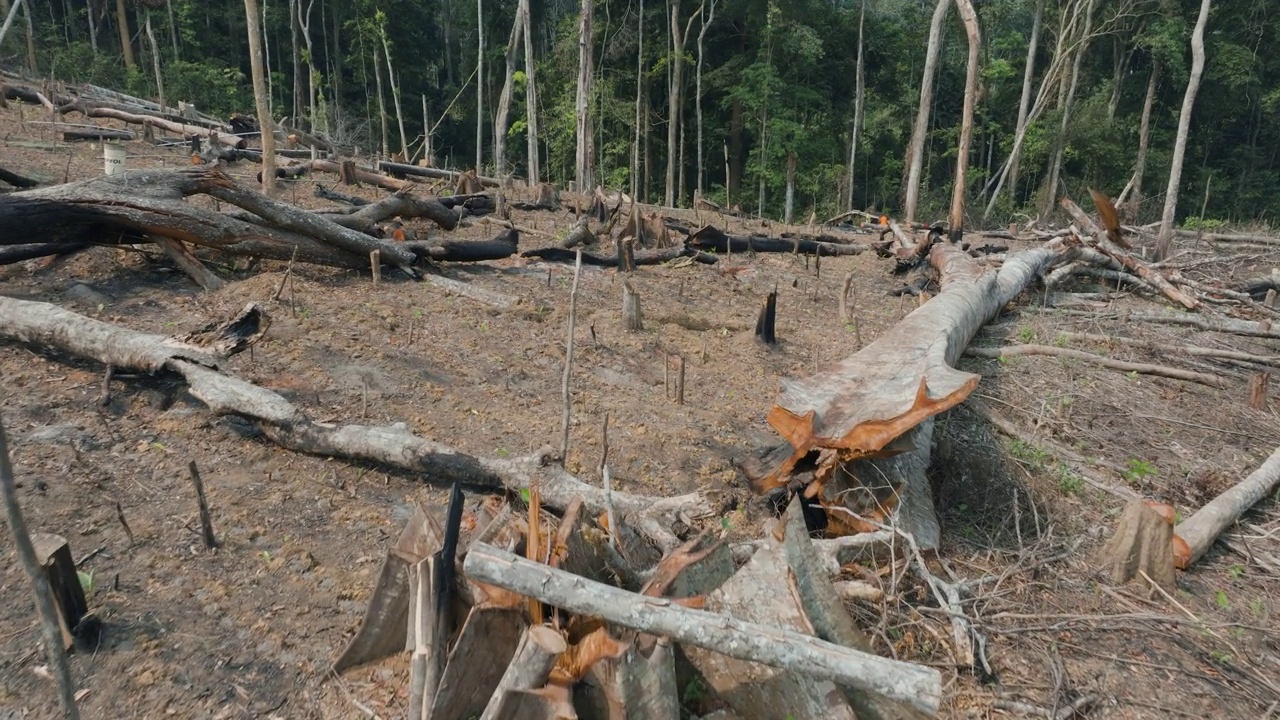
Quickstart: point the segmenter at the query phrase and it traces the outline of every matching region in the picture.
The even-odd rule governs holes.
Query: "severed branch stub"
[[[193,460],[189,462],[188,469],[196,491],[203,542],[206,549],[216,549],[218,545],[213,529],[202,480],[198,470],[196,462]]]
[[[935,714],[941,701],[941,675],[935,669],[879,657],[804,635],[723,615],[682,607],[668,599],[647,597],[599,583],[529,561],[490,545],[475,545],[464,560],[464,571],[468,577],[532,597],[570,612],[594,616],[633,630],[670,637],[678,642],[719,652],[734,658],[766,664],[880,694],[909,704]]]

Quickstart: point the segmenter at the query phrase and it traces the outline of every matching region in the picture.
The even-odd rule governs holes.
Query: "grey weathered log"
[[[559,658],[567,650],[567,643],[560,633],[545,625],[536,625],[526,630],[497,688],[481,715],[479,720],[504,720],[514,692],[539,688],[546,684],[551,671]]]
[[[1220,535],[1261,499],[1271,494],[1280,483],[1280,448],[1276,448],[1262,465],[1239,483],[1216,497],[1177,526],[1176,534],[1186,542],[1190,549],[1190,556],[1186,564],[1192,563],[1204,555]]]
[[[196,346],[107,324],[51,305],[0,296],[0,338],[12,338],[114,366],[118,372],[171,370],[185,379],[193,396],[206,404],[215,414],[237,415],[254,421],[268,438],[286,448],[310,454],[370,461],[409,470],[437,482],[459,481],[468,486],[497,490],[503,488],[518,493],[536,481],[540,486],[543,501],[548,507],[563,508],[580,495],[586,508],[596,514],[606,510],[605,493],[550,462],[556,451],[547,447],[529,456],[514,458],[477,458],[411,433],[403,423],[386,426],[338,425],[314,421],[281,395],[219,371],[219,359],[203,346]],[[611,498],[620,523],[641,533],[662,549],[680,544],[670,529],[684,518],[696,519],[713,515],[718,510],[717,492],[706,490],[670,497],[656,498],[615,491]]]
[[[618,665],[617,674],[624,707],[627,712],[627,720],[680,720],[680,695],[675,672],[673,645],[667,637],[658,638],[647,657],[633,644]]]
[[[435,199],[416,196],[406,189],[395,193],[375,202],[363,205],[353,212],[325,214],[325,217],[342,226],[363,232],[369,232],[378,223],[393,217],[399,217],[403,219],[422,217],[430,220],[443,229],[452,230],[458,225],[458,214]]]
[[[470,550],[463,566],[468,578],[496,585],[575,613],[595,616],[630,629],[657,635],[665,635],[682,644],[713,650],[740,659],[761,663],[879,693],[896,700],[905,701],[928,712],[936,712],[941,700],[941,675],[931,668],[877,657],[808,636],[723,615],[681,607],[666,599],[642,596],[588,580],[532,562],[491,546],[479,545]]]

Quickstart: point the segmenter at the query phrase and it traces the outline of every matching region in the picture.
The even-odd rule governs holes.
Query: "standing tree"
[[[476,97],[477,101],[475,170],[478,175],[483,173],[483,164],[484,90],[485,84],[484,61],[484,32],[482,0],[476,0],[477,18],[477,34],[478,38],[476,79],[477,85]]]
[[[1203,0],[1192,36],[1191,45],[1193,62],[1190,76],[1182,104],[1172,158],[1161,223],[1155,253],[1156,261],[1163,260],[1171,250],[1173,235],[1173,224],[1175,217],[1181,175],[1192,112],[1205,64],[1204,36],[1211,0]]]
[[[1096,0],[1085,0],[1086,4],[1084,11],[1084,27],[1081,38],[1076,44],[1071,70],[1066,86],[1065,95],[1060,98],[1061,114],[1061,121],[1050,162],[1042,206],[1042,217],[1052,211],[1057,204],[1057,190],[1065,150],[1069,124],[1079,81],[1082,60],[1087,52],[1092,36],[1092,23]],[[1064,73],[1064,81],[1068,78]]]
[[[854,189],[856,177],[856,157],[864,105],[865,78],[864,73],[864,27],[866,4],[866,0],[861,0],[860,5],[857,40],[855,75],[855,99],[853,125],[851,137],[849,160],[846,175],[846,183],[847,203],[844,210],[854,210]]]
[[[1015,135],[1025,135],[1031,98],[1036,56],[1043,16],[1044,0],[1037,0],[1024,70],[1017,122],[1015,128]],[[1009,161],[1010,165],[1008,179],[1010,200],[1015,202],[1019,168],[1020,143],[1013,148]]]
[[[505,153],[509,110],[512,97],[517,54],[522,39],[524,4],[522,0],[517,6],[505,58],[505,77],[494,118],[494,156],[496,176],[501,179],[506,173]]]
[[[642,112],[642,90],[644,78],[644,0],[639,0],[637,15],[637,65],[635,95],[635,114],[631,164],[631,191],[634,197],[641,202],[645,199],[641,189],[641,157],[642,131],[644,116]]]
[[[679,193],[676,187],[676,158],[678,153],[677,144],[679,140],[680,121],[679,117],[683,99],[683,61],[685,44],[694,19],[700,15],[702,9],[695,10],[682,30],[679,17],[679,0],[672,0],[670,21],[672,55],[671,62],[671,83],[669,95],[669,113],[668,120],[666,182],[664,199],[666,207],[674,207]]]
[[[593,0],[582,0],[579,30],[579,60],[576,101],[575,105],[576,121],[575,183],[578,192],[585,192],[592,185],[593,147],[592,133],[589,113],[593,82],[593,53],[592,28]]]
[[[131,40],[132,36],[129,27],[127,15],[126,0],[116,0],[116,8],[117,24],[123,58],[127,69],[132,69],[136,67],[136,63]]]
[[[963,234],[963,220],[966,189],[966,178],[973,127],[973,118],[977,92],[977,86],[981,40],[977,16],[973,8],[971,0],[956,0],[957,9],[964,25],[968,42],[968,60],[959,145],[957,152],[957,163],[949,219],[951,242],[958,242]]]
[[[244,0],[250,56],[251,71],[262,146],[262,181],[265,193],[272,195],[276,187],[275,164],[274,123],[270,113],[270,103],[266,88],[263,58],[263,52],[257,0]]]
[[[1129,204],[1135,219],[1143,201],[1143,191],[1142,187],[1145,173],[1150,137],[1150,121],[1160,74],[1159,59],[1153,59],[1153,63],[1147,86],[1140,123],[1139,136],[1139,143],[1132,182],[1132,188]]]
[[[534,39],[531,16],[531,8],[529,0],[520,0],[524,30],[524,45],[526,84],[526,126],[528,162],[527,174],[530,187],[540,182],[538,102],[533,44]]]
[[[702,103],[703,95],[702,80],[705,50],[705,36],[708,28],[714,19],[716,0],[710,0],[710,7],[708,12],[704,14],[698,38],[698,57],[696,69],[696,131],[697,153],[696,162],[697,170],[696,189],[699,196],[705,191],[704,180],[703,155],[704,151],[703,134],[703,118]],[[707,0],[703,0],[703,6],[706,6]]]
[[[924,150],[925,137],[928,130],[929,117],[932,105],[933,82],[941,47],[942,28],[952,0],[938,0],[931,21],[920,93],[920,100],[906,160],[908,172],[905,194],[904,220],[908,223],[914,221],[918,201]]]

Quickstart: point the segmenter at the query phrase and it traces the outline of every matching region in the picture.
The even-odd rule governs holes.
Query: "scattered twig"
[[[1077,359],[1091,362],[1109,368],[1129,372],[1172,378],[1205,385],[1224,390],[1228,385],[1227,379],[1222,376],[1144,363],[1134,363],[1116,360],[1074,349],[1032,344],[1023,344],[996,348],[971,346],[965,349],[965,354],[976,357],[995,359],[1018,355],[1045,355]]]

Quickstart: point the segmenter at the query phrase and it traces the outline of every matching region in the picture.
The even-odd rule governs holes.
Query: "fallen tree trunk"
[[[1043,270],[1062,257],[1063,245],[1055,240],[1040,248],[1010,255],[999,272],[987,271],[953,243],[937,243],[928,256],[941,277],[941,292],[867,346],[828,369],[801,379],[783,379],[780,395],[767,415],[770,423],[792,448],[776,466],[746,471],[754,489],[765,492],[788,487],[793,479],[813,477],[804,491],[807,497],[817,497],[844,531],[866,532],[885,520],[886,510],[896,513],[899,524],[914,536],[921,549],[937,549],[940,533],[925,472],[931,443],[932,417],[960,403],[977,385],[980,376],[953,368],[972,337]],[[860,485],[873,492],[847,492]],[[884,490],[886,475],[892,488]]]
[[[389,426],[338,425],[316,422],[279,394],[220,372],[217,356],[167,338],[109,325],[49,304],[0,297],[0,337],[24,342],[113,366],[119,372],[174,372],[186,381],[193,397],[206,404],[214,414],[240,416],[257,424],[266,437],[288,449],[310,454],[373,462],[410,471],[440,483],[459,482],[467,486],[492,491],[505,489],[517,493],[537,482],[545,505],[563,510],[578,496],[591,513],[604,513],[609,503],[603,490],[583,482],[549,460],[555,453],[549,447],[525,458],[477,458],[411,433],[402,423]],[[713,491],[701,491],[673,497],[654,498],[613,491],[610,500],[620,523],[629,523],[662,549],[677,547],[680,542],[670,528],[685,520],[712,516],[718,509]]]
[[[63,140],[68,142],[113,140],[124,141],[135,141],[135,136],[132,132],[105,128],[99,129],[84,129],[66,130],[62,131]]]
[[[58,107],[59,113],[79,112],[88,117],[117,119],[127,123],[154,127],[185,136],[212,137],[222,144],[237,148],[244,148],[248,146],[245,139],[234,134],[218,130],[178,122],[154,115],[138,114],[114,108],[94,105],[81,100]]]
[[[718,256],[685,247],[672,247],[658,250],[635,252],[633,257],[635,266],[660,264],[685,257],[702,264],[717,264]],[[553,262],[572,263],[576,262],[577,252],[560,247],[548,247],[523,252],[520,257],[533,258]],[[600,256],[582,252],[582,264],[591,266],[609,268],[615,268],[619,266],[618,256]]]
[[[13,186],[19,188],[31,188],[35,187],[39,184],[37,181],[18,174],[0,167],[0,180]]]
[[[432,198],[424,198],[413,195],[410,188],[406,188],[380,200],[359,206],[354,212],[334,213],[322,213],[331,221],[347,228],[367,233],[371,232],[376,224],[394,217],[405,219],[422,217],[432,221],[444,230],[453,230],[457,225],[459,218],[456,212],[439,200]]]
[[[465,174],[458,172],[428,167],[398,163],[387,161],[380,161],[377,166],[379,170],[397,177],[412,176],[446,180],[455,182]],[[483,176],[472,176],[484,187],[501,187],[501,181],[495,178]]]
[[[298,261],[341,267],[368,268],[370,251],[378,249],[384,261],[407,269],[416,257],[408,249],[347,229],[324,217],[303,211],[239,186],[217,168],[202,166],[180,171],[141,171],[118,176],[108,176],[9,195],[0,195],[0,246],[38,235],[55,251],[85,244],[85,238],[95,238],[98,244],[137,243],[158,236],[243,255],[289,261],[296,254]],[[261,215],[238,218],[183,202],[184,197],[206,193]]]
[[[481,544],[471,547],[462,566],[470,579],[504,588],[574,613],[597,617],[639,632],[670,637],[677,642],[835,682],[911,704],[931,714],[936,713],[941,700],[941,675],[931,668],[883,658],[792,631],[744,621],[725,615],[682,607],[665,598],[654,598],[632,593],[524,559],[500,549]]]
[[[394,191],[409,190],[415,187],[415,184],[405,180],[401,180],[360,168],[355,168],[355,178],[358,182],[372,185]],[[330,160],[316,159],[307,163],[310,170],[341,175],[342,171],[341,163]]]
[[[1215,498],[1175,528],[1176,535],[1184,540],[1191,553],[1186,557],[1174,556],[1177,566],[1184,569],[1204,555],[1221,534],[1259,501],[1271,494],[1280,483],[1280,448],[1277,448],[1261,466],[1239,483]]]
[[[864,246],[796,238],[789,239],[754,236],[731,236],[709,224],[689,235],[685,243],[686,247],[694,249],[722,253],[728,252],[739,253],[750,251],[772,253],[796,253],[826,256],[857,255],[865,250]]]

